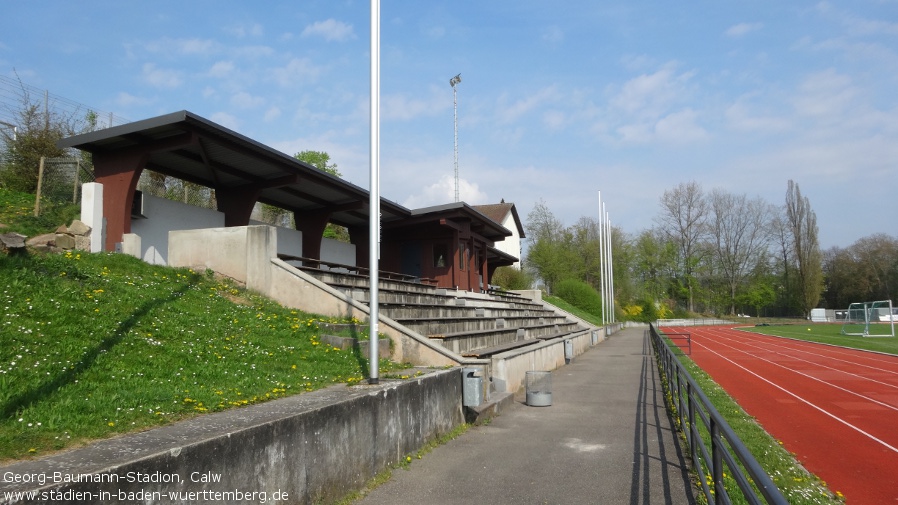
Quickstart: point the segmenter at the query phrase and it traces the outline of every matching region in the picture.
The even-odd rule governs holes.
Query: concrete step
[[[559,325],[569,323],[567,319],[562,316],[543,317],[535,316],[522,316],[518,317],[493,318],[473,317],[427,318],[405,318],[395,319],[399,323],[423,335],[429,335],[466,332],[481,330],[508,328],[515,329],[525,327],[536,327],[544,325]]]

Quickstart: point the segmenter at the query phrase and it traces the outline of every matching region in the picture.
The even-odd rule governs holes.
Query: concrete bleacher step
[[[582,329],[578,323],[558,314],[539,303],[514,294],[497,292],[479,293],[446,289],[409,281],[381,278],[378,289],[379,309],[380,313],[452,351],[467,357],[483,358],[520,347],[534,344],[550,338],[555,338]],[[368,285],[368,275],[304,268],[302,269],[361,303],[369,304],[371,291]]]

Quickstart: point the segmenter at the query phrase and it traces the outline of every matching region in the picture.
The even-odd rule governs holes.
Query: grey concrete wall
[[[0,467],[0,504],[50,502],[54,491],[60,502],[105,503],[192,503],[228,502],[261,503],[262,493],[269,504],[279,492],[283,503],[300,504],[330,502],[362,487],[371,477],[464,422],[462,406],[462,383],[460,369],[432,371],[418,378],[401,381],[382,381],[381,385],[337,386],[266,403],[203,416],[149,431],[97,442],[89,446],[32,461]],[[48,494],[34,499],[11,499],[6,492],[35,491]],[[59,476],[80,476],[77,483],[52,483],[56,471]],[[236,493],[255,493],[254,498],[238,500]],[[74,493],[91,493],[90,499],[75,499]],[[193,498],[183,495],[170,498],[167,493],[194,493]],[[169,482],[141,482],[139,476]],[[232,493],[228,499],[210,493]],[[35,483],[9,482],[28,478]],[[98,477],[110,482],[90,482]],[[196,482],[208,477],[214,482]],[[43,475],[44,485],[37,483]]]

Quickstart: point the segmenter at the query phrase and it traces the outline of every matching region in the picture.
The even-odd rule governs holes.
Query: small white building
[[[515,258],[521,258],[522,246],[522,239],[526,238],[523,227],[514,204],[512,203],[506,203],[503,198],[499,204],[477,205],[473,206],[476,210],[512,232],[511,236],[495,243],[495,248]],[[518,269],[522,268],[520,262],[516,262],[513,266]]]

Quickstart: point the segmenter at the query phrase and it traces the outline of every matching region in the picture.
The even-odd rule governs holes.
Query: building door
[[[422,272],[421,245],[419,242],[406,242],[402,244],[400,253],[401,259],[401,273],[414,276],[419,278],[423,276]]]

